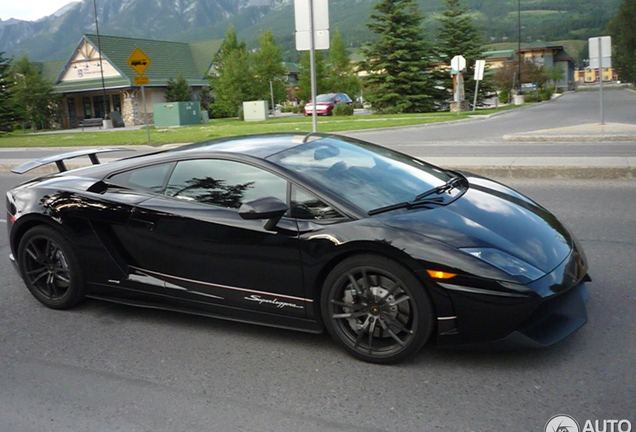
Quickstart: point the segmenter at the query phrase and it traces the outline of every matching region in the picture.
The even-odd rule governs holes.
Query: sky
[[[29,21],[34,21],[45,16],[52,14],[67,4],[72,2],[74,0],[0,0],[0,19],[5,20],[13,18]]]

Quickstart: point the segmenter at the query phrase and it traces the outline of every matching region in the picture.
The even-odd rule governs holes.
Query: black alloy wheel
[[[23,280],[34,297],[46,306],[55,309],[66,309],[74,306],[83,300],[85,296],[85,290],[82,272],[71,244],[59,232],[48,226],[38,226],[28,231],[21,240],[18,253],[18,260]]]
[[[328,330],[335,340],[354,356],[365,361],[375,363],[396,363],[418,352],[430,337],[433,329],[433,310],[431,302],[421,283],[406,269],[394,261],[376,255],[359,255],[345,260],[336,266],[326,279],[323,289],[321,302],[323,318]]]

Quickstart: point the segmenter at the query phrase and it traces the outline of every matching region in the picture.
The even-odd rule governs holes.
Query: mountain
[[[298,60],[294,45],[294,21],[293,0],[96,0],[100,34],[189,42],[222,38],[229,25],[233,25],[239,35],[251,47],[255,46],[260,31],[272,29],[283,49],[287,60]],[[606,0],[602,3],[584,0],[464,0],[464,4],[471,10],[476,23],[483,31],[485,42],[492,43],[517,41],[519,32],[518,19],[520,5],[522,43],[537,40],[559,40],[572,39],[585,40],[589,37],[603,35],[606,24],[616,14],[621,0]],[[65,60],[84,33],[95,33],[95,20],[93,10],[93,0],[83,0],[68,5],[52,15],[33,22],[16,20],[0,21],[0,52],[5,51],[7,56],[27,53],[32,61]],[[376,0],[329,0],[330,28],[339,28],[350,48],[358,47],[374,37],[365,26]],[[429,37],[433,37],[437,22],[435,18],[444,7],[442,0],[418,0],[425,17],[424,27]]]

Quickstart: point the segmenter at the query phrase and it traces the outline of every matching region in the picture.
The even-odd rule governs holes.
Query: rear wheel
[[[433,327],[433,307],[421,283],[406,269],[394,261],[376,255],[362,255],[345,260],[336,266],[326,279],[322,293],[321,303],[323,317],[327,328],[336,341],[354,356],[365,361],[376,363],[396,363],[419,351],[431,335]]]
[[[85,290],[83,276],[76,254],[70,242],[59,232],[48,226],[38,226],[28,231],[21,240],[18,252],[18,260],[23,280],[34,297],[49,308],[58,309],[66,309],[74,306],[83,300],[85,296]]]

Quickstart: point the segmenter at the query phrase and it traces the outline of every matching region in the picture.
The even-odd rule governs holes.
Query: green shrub
[[[524,93],[524,102],[528,103],[535,102],[540,102],[541,100],[537,95],[537,93],[535,92]]]
[[[354,111],[354,107],[345,103],[338,103],[340,104],[336,104],[333,110],[333,115],[336,116],[349,116],[353,115]]]
[[[501,90],[499,93],[499,102],[504,103],[509,103],[510,93],[508,90]]]
[[[553,88],[551,87],[547,87],[549,88],[543,88],[539,90],[539,93],[541,97],[541,100],[550,100],[554,92]]]

